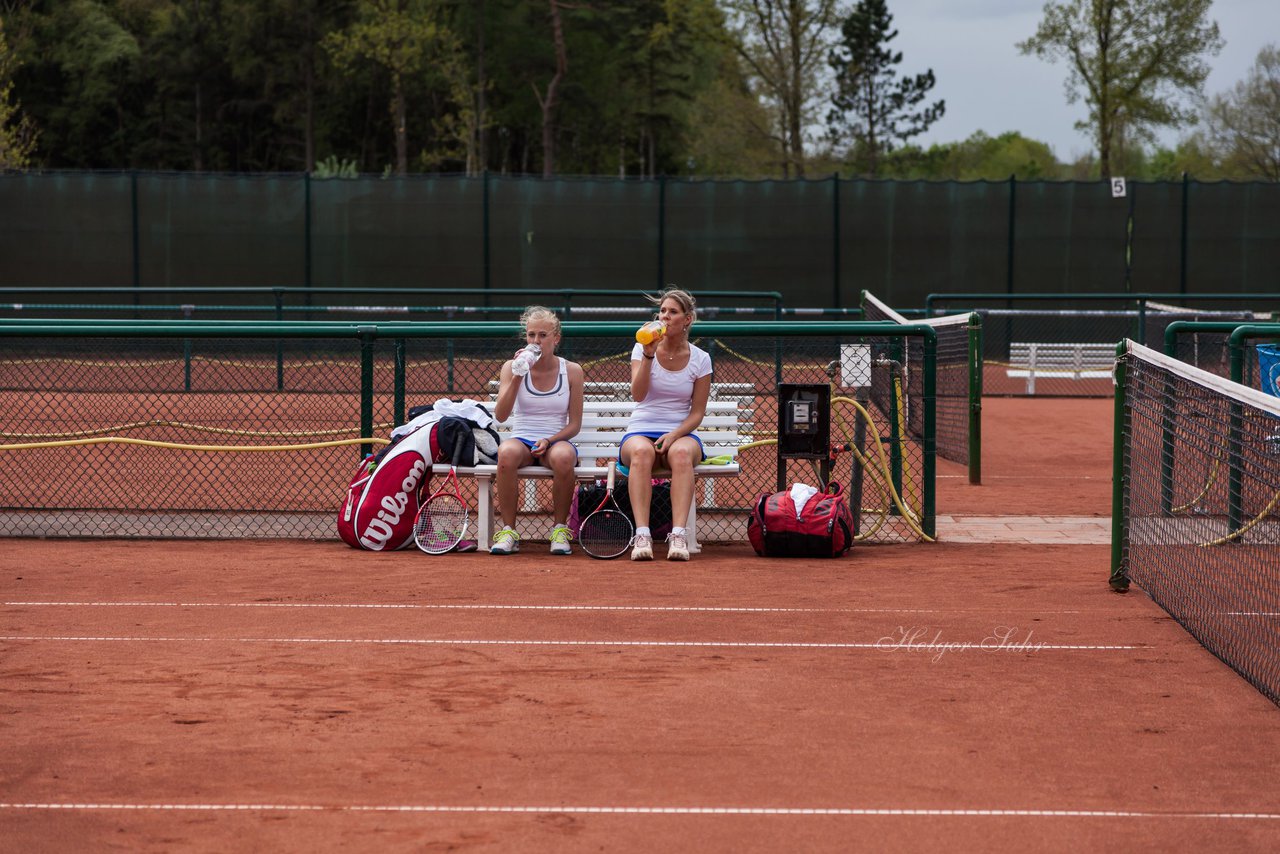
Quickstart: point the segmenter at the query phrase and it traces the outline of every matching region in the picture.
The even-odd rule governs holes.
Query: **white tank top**
[[[520,378],[513,410],[512,436],[532,441],[549,437],[564,428],[568,421],[569,391],[566,361],[561,357],[557,357],[559,369],[554,387],[545,393],[534,388],[531,373]]]

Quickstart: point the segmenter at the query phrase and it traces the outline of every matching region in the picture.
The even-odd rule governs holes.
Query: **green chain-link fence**
[[[517,323],[398,324],[62,322],[0,322],[0,453],[6,475],[0,482],[0,536],[335,537],[335,513],[355,464],[413,407],[445,397],[490,400],[501,365],[522,344]],[[933,533],[935,333],[925,326],[816,321],[771,323],[699,322],[692,339],[712,355],[716,397],[738,401],[744,445],[739,477],[710,479],[698,487],[700,532],[709,542],[742,540],[751,499],[776,488],[777,457],[769,440],[776,438],[778,383],[832,383],[835,396],[862,402],[865,419],[852,403],[836,407],[832,442],[849,442],[857,451],[837,455],[832,477],[850,485],[861,454],[860,528],[868,541],[916,540]],[[628,383],[631,323],[565,323],[561,354],[582,364],[595,389]],[[549,483],[539,482],[524,507],[531,537],[544,534],[550,506]],[[789,461],[787,480],[813,482],[816,474],[805,462]],[[904,370],[900,355],[910,340],[920,340],[922,357]],[[876,406],[871,386],[889,387],[889,405]]]

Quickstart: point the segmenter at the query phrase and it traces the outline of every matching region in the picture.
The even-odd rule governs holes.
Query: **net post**
[[[923,381],[924,412],[923,425],[923,491],[921,513],[921,526],[925,535],[932,539],[936,538],[935,501],[936,459],[936,397],[937,341],[936,331],[926,326],[923,345],[924,376]]]
[[[1128,592],[1129,582],[1124,559],[1128,538],[1124,463],[1125,459],[1125,438],[1128,434],[1127,389],[1127,367],[1125,359],[1127,352],[1127,341],[1121,341],[1116,346],[1113,448],[1112,527],[1110,586],[1113,591],[1123,593]]]
[[[984,342],[981,316],[976,312],[971,312],[968,329],[969,365],[969,482],[976,485],[981,483],[981,420],[984,362]]]

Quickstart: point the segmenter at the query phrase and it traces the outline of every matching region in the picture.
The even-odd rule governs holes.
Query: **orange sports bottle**
[[[654,320],[645,324],[636,331],[636,341],[642,345],[646,346],[662,338],[666,330],[666,326],[664,322]]]

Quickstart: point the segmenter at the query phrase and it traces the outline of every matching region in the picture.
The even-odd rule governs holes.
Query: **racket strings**
[[[415,540],[421,548],[430,553],[447,551],[456,545],[465,535],[468,525],[468,512],[466,506],[457,496],[444,494],[431,498],[416,519],[414,532]]]
[[[601,509],[593,513],[584,520],[579,531],[578,539],[582,549],[591,556],[599,558],[612,558],[621,555],[631,544],[634,537],[634,529],[629,518],[620,511],[612,509]]]

